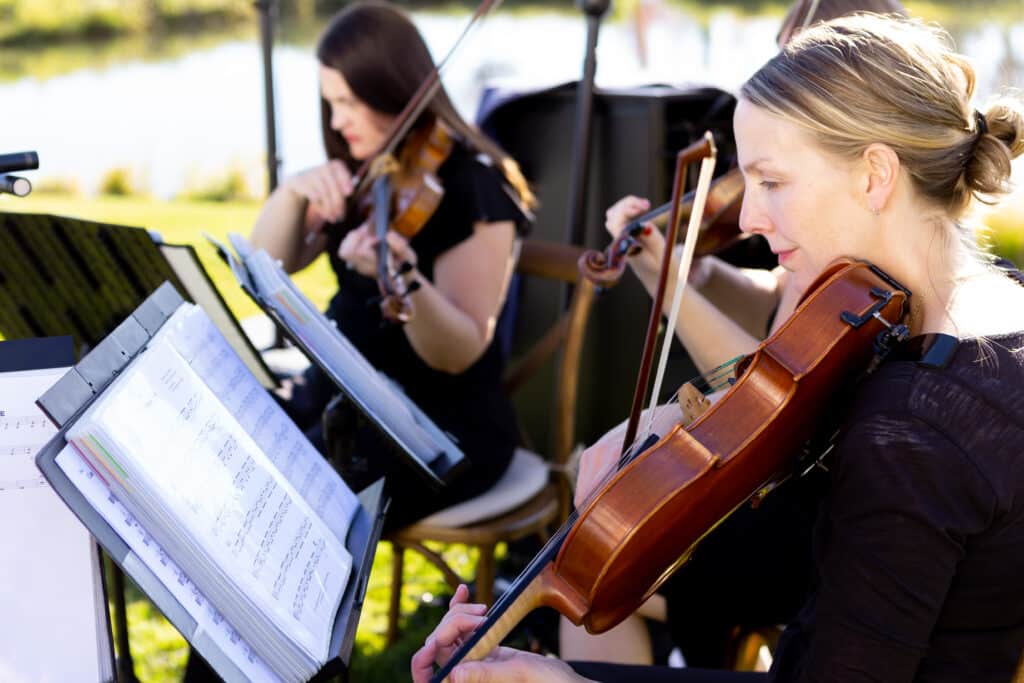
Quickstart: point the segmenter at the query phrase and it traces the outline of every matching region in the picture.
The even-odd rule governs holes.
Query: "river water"
[[[39,151],[41,168],[29,176],[38,181],[50,178],[74,181],[87,193],[94,191],[103,175],[113,168],[128,168],[139,184],[158,197],[171,197],[190,184],[201,184],[229,169],[242,170],[256,194],[265,186],[265,140],[261,52],[253,30],[252,35],[197,41],[194,48],[178,46],[175,56],[143,55],[136,58],[92,58],[87,51],[54,74],[35,75],[32,63],[47,64],[49,54],[66,48],[46,48],[21,56],[23,75],[0,82],[4,126],[0,127],[0,153],[32,149]],[[641,65],[634,22],[605,20],[600,29],[597,82],[601,88],[652,83],[707,83],[733,91],[753,70],[775,52],[774,39],[780,16],[747,15],[725,9],[697,17],[678,8],[661,6],[647,33],[647,63]],[[461,113],[472,119],[484,87],[534,88],[580,78],[586,26],[581,14],[541,10],[498,14],[473,33],[443,78]],[[273,55],[281,173],[285,175],[321,161],[314,33],[276,45]],[[1020,83],[1024,62],[1024,15],[1015,22],[980,20],[954,33],[960,49],[972,57],[979,72],[978,92],[984,97],[1002,87]],[[412,15],[436,59],[444,55],[466,22],[466,14],[419,12]]]

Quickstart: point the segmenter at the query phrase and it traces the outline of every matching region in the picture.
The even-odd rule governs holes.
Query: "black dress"
[[[499,385],[505,357],[496,337],[475,363],[457,376],[433,369],[421,360],[409,343],[401,325],[383,324],[379,307],[372,302],[379,293],[376,280],[347,269],[336,253],[346,232],[357,227],[354,221],[330,231],[327,249],[340,288],[328,306],[327,315],[336,321],[339,329],[373,365],[399,384],[405,392],[441,429],[451,434],[469,462],[441,494],[434,494],[385,445],[375,430],[365,427],[356,434],[354,451],[367,455],[368,471],[343,471],[343,476],[357,489],[384,474],[392,499],[385,528],[397,528],[486,490],[502,475],[519,440],[513,408]],[[422,229],[409,241],[418,258],[418,270],[427,280],[433,280],[436,259],[471,236],[477,222],[512,221],[521,236],[529,223],[509,192],[499,171],[459,143],[437,173],[445,192],[438,209]],[[297,393],[289,410],[303,428],[318,432],[321,413],[336,388],[316,369],[308,371],[304,389]]]
[[[786,627],[769,675],[590,664],[574,664],[579,672],[601,681],[766,682],[792,683],[805,681],[955,683],[962,681],[1004,683],[1012,678],[1024,645],[1024,444],[1024,331],[979,341],[918,337],[856,388],[831,460],[831,487],[813,531],[812,589],[799,613]],[[706,600],[722,599],[729,605],[728,586],[710,571],[701,573]],[[702,561],[731,573],[726,564],[735,557],[722,545],[707,547]]]

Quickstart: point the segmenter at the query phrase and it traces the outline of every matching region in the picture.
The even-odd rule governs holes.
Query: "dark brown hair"
[[[372,1],[352,3],[333,17],[319,39],[315,54],[322,65],[340,72],[354,95],[374,111],[389,115],[398,115],[434,69],[434,63],[422,38],[412,21],[401,11],[387,3]],[[534,206],[535,200],[516,162],[496,144],[466,122],[457,112],[442,86],[428,104],[417,125],[436,120],[444,121],[457,137],[474,150],[488,156],[501,171],[527,207]],[[330,126],[331,115],[329,103],[321,97],[321,125],[325,148],[329,158],[342,160],[354,171],[357,165],[344,138]]]

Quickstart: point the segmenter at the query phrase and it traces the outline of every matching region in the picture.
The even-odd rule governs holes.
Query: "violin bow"
[[[669,325],[665,334],[654,388],[651,393],[650,405],[652,409],[656,406],[678,314],[678,310],[695,249],[718,151],[711,134],[708,130],[703,137],[677,154],[670,217],[666,227],[665,244],[656,292],[654,296],[646,334],[643,353],[622,450],[624,454],[633,444],[637,433],[641,411],[649,380],[657,334],[661,319],[668,278],[680,221],[680,208],[684,192],[688,164],[701,160],[698,182],[681,257],[680,257]],[[651,409],[645,431],[649,433],[653,413]]]
[[[368,183],[372,182],[376,158],[386,155],[391,156],[400,141],[404,138],[441,86],[441,73],[477,22],[501,4],[502,0],[482,0],[472,16],[445,56],[431,71],[427,78],[422,82],[393,123],[384,141],[378,150],[362,163],[354,177],[354,187],[353,198],[362,196],[368,188]]]
[[[796,32],[796,28],[799,22],[800,31],[806,28],[812,23],[817,13],[821,0],[801,0],[800,4],[793,13],[792,19],[784,24],[781,28],[776,41],[781,45],[786,45]],[[798,22],[798,18],[802,15],[802,21]]]

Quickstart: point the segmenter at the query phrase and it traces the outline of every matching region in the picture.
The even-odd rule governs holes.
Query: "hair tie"
[[[979,110],[975,110],[974,114],[976,122],[976,127],[979,133],[979,137],[988,134],[988,126],[987,121],[983,113]]]

